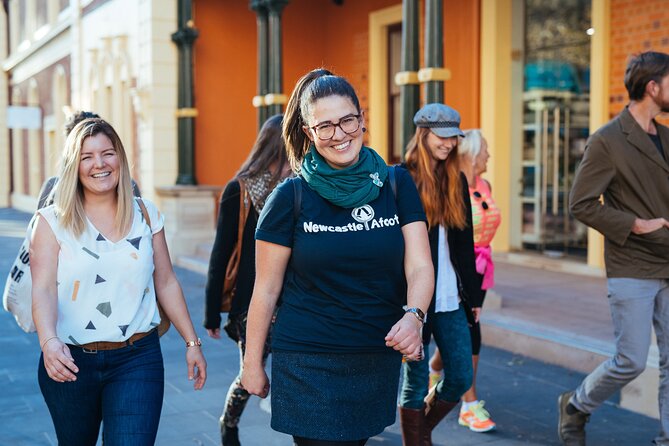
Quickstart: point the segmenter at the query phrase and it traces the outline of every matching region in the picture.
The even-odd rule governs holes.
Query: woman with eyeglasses
[[[434,286],[425,217],[414,183],[404,168],[391,171],[378,153],[363,145],[364,115],[353,87],[344,79],[321,68],[307,73],[297,83],[285,111],[283,133],[291,166],[299,176],[282,183],[273,191],[261,213],[256,234],[256,281],[249,310],[242,383],[249,393],[265,397],[270,387],[262,362],[264,345],[277,300],[281,299],[272,333],[272,429],[292,435],[297,446],[359,446],[394,422],[396,398],[402,354],[410,360],[422,358],[421,328]]]
[[[458,156],[458,138],[464,135],[460,128],[460,114],[445,104],[433,103],[422,107],[414,116],[416,130],[407,147],[405,166],[414,179],[427,216],[431,251],[436,281],[434,296],[423,332],[424,349],[426,353],[432,335],[441,353],[445,369],[449,372],[428,392],[428,359],[405,363],[403,384],[400,399],[400,416],[404,446],[431,445],[431,432],[437,425],[458,403],[472,383],[471,341],[468,324],[478,321],[481,303],[475,270],[471,207],[466,176],[460,172]]]
[[[476,258],[476,274],[480,284],[479,291],[482,305],[487,291],[494,286],[494,267],[491,255],[491,242],[501,221],[500,211],[492,198],[490,184],[480,176],[486,172],[489,155],[487,142],[479,129],[464,131],[465,136],[461,141],[459,146],[460,168],[467,178],[472,207],[474,240],[474,247]],[[462,426],[466,427],[475,432],[487,432],[497,427],[484,407],[485,402],[478,400],[475,387],[481,342],[481,332],[479,320],[469,326],[472,340],[473,385],[463,396],[458,422]],[[438,349],[430,360],[431,381],[434,376],[439,377],[443,372],[443,363]]]

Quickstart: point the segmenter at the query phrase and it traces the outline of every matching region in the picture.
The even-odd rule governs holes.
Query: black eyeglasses
[[[478,200],[481,200],[482,196],[480,192],[476,191],[474,191],[472,195]],[[481,205],[484,210],[488,210],[489,208],[488,203],[487,205],[486,201],[481,201]]]
[[[333,138],[338,127],[345,133],[348,135],[352,134],[358,131],[360,127],[360,114],[350,114],[340,119],[338,123],[325,122],[309,128],[314,131],[317,137],[322,140],[329,140]]]

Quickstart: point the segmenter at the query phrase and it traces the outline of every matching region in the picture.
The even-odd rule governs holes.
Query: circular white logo
[[[365,225],[366,229],[369,229],[368,222],[372,220],[375,214],[374,209],[369,205],[367,204],[360,207],[354,208],[351,214],[356,221]]]

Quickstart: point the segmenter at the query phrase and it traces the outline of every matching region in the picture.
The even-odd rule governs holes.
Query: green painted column
[[[407,144],[415,132],[415,127],[413,121],[413,116],[420,106],[420,89],[419,84],[415,81],[412,82],[410,78],[415,77],[419,67],[419,41],[418,0],[403,0],[402,11],[403,15],[402,30],[401,53],[401,70],[405,73],[414,73],[407,75],[407,83],[403,83],[400,87],[401,127],[402,157],[404,158]]]
[[[197,111],[194,107],[193,57],[193,45],[198,36],[198,31],[194,27],[192,19],[192,0],[178,0],[178,30],[170,36],[178,48],[178,109],[176,114],[178,121],[178,175],[175,184],[182,185],[196,185],[194,155],[195,135],[194,130]]]
[[[282,112],[283,92],[282,65],[282,11],[289,2],[289,0],[266,0],[266,7],[269,12],[269,89],[269,93],[276,95],[274,103],[268,105],[268,117]]]
[[[425,46],[425,64],[426,68],[442,68],[444,63],[443,52],[443,0],[426,0],[425,23],[426,23]],[[426,82],[425,89],[425,95],[427,103],[444,101],[444,88],[443,81],[436,80]]]
[[[257,95],[254,99],[254,104],[257,108],[258,130],[269,116],[267,107],[264,103],[264,96],[269,92],[269,63],[268,40],[268,12],[265,0],[250,0],[250,8],[256,13],[257,33],[257,60],[258,72]]]

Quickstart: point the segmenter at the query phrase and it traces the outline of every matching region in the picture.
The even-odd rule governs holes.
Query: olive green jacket
[[[669,229],[665,227],[644,235],[632,234],[631,229],[636,218],[649,219],[663,217],[669,220],[669,161],[669,128],[655,123],[664,149],[664,160],[652,140],[638,124],[626,107],[618,116],[594,133],[587,142],[584,156],[576,175],[570,195],[570,211],[574,217],[603,234],[605,238],[605,261],[607,277],[650,278],[669,278]],[[599,199],[603,194],[603,204]]]

